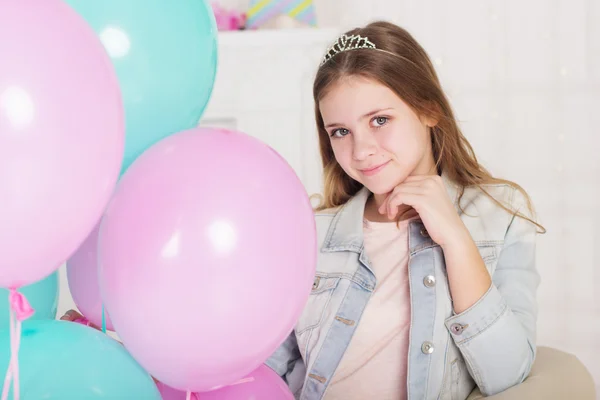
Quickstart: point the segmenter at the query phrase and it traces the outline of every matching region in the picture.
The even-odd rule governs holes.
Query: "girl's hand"
[[[397,215],[399,206],[404,205],[412,207],[419,215],[432,240],[444,248],[454,243],[471,237],[455,209],[441,177],[437,175],[428,175],[426,176],[411,176],[393,189],[379,209],[380,214],[387,214],[388,218],[393,220]]]

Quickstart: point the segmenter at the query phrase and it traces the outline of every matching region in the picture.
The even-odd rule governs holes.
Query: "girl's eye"
[[[383,117],[379,116],[381,117],[375,117],[372,121],[375,127],[380,127],[384,125],[388,122],[389,119],[387,117]]]
[[[349,132],[347,129],[343,128],[339,128],[332,131],[330,136],[333,137],[343,137],[350,133]]]

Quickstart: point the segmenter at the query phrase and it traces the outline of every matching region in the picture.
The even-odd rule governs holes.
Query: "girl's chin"
[[[363,180],[363,185],[371,192],[378,195],[382,195],[387,194],[394,190],[394,188],[402,182],[397,179],[393,179],[387,178],[382,177],[382,179],[367,179]]]
[[[382,183],[380,184],[376,184],[369,182],[363,185],[372,193],[376,195],[385,195],[389,193],[394,189],[395,185]]]

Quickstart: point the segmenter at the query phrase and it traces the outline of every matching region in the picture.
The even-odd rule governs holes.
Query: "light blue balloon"
[[[39,281],[21,288],[18,290],[25,296],[32,307],[35,311],[31,319],[35,320],[44,319],[56,319],[59,294],[58,272],[55,272],[47,277]],[[0,287],[0,330],[9,328],[9,305],[8,298],[9,290]]]
[[[98,399],[122,399],[161,400],[161,395],[152,378],[129,354],[122,345],[108,336],[94,329],[77,323],[54,320],[25,321],[23,326],[19,354],[20,400],[59,399],[65,400]],[[9,330],[2,330],[0,334],[0,371],[6,371],[10,358],[10,341]],[[12,399],[12,392],[8,397]]]
[[[126,122],[125,151],[122,172],[146,149],[161,139],[179,131],[197,126],[212,93],[217,65],[217,30],[215,18],[209,2],[204,0],[66,0],[88,23],[98,34],[114,64],[119,80],[124,102]]]

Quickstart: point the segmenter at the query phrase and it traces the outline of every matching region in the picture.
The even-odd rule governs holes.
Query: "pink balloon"
[[[175,389],[168,386],[161,382],[158,382],[157,385],[162,398],[162,400],[186,400],[186,392]],[[197,394],[192,392],[191,396],[191,400],[198,400]]]
[[[317,249],[314,216],[308,196],[291,167],[272,149],[258,140],[242,133],[223,130],[197,128],[180,132],[157,143],[136,160],[121,179],[101,225],[99,248],[101,293],[117,333],[134,358],[157,379],[179,390],[204,391],[237,381],[255,369],[269,357],[291,332],[308,298],[314,279]]]
[[[93,230],[83,243],[71,257],[67,262],[66,266],[68,283],[70,292],[74,301],[82,315],[98,327],[102,327],[102,301],[98,281],[98,274],[97,251],[99,224],[97,224]],[[106,329],[111,330],[115,330],[106,310],[105,314]]]
[[[285,382],[273,371],[265,365],[261,365],[253,372],[234,384],[210,392],[194,393],[190,396],[192,400],[293,400],[294,397]],[[157,384],[163,400],[186,400],[186,392],[171,388],[160,382]]]
[[[124,114],[117,78],[110,60],[95,33],[78,15],[63,2],[58,0],[0,1],[0,181],[0,244],[1,287],[17,287],[35,282],[50,274],[75,251],[99,219],[109,199],[119,174],[124,148]]]

